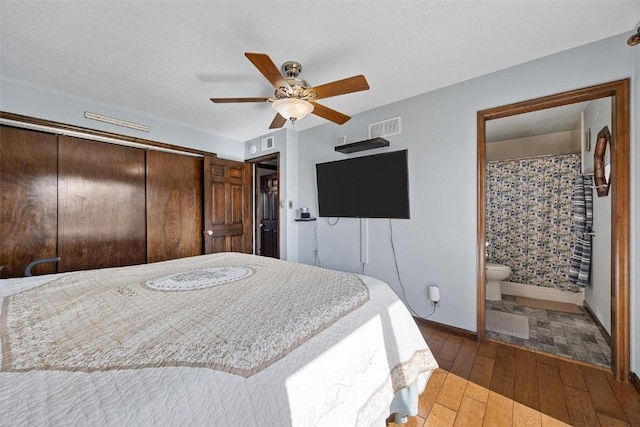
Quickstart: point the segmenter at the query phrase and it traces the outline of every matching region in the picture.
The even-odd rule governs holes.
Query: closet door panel
[[[145,152],[140,149],[62,136],[59,139],[58,194],[58,251],[60,258],[59,271],[70,271],[146,263],[145,164]]]
[[[21,277],[25,266],[30,262],[37,259],[56,257],[57,168],[57,136],[29,130],[0,126],[0,265],[5,266],[0,272],[0,278]],[[46,263],[33,268],[32,274],[45,274],[57,272],[55,263]]]
[[[202,176],[203,160],[199,158],[176,154],[149,150],[147,154],[147,262],[154,262],[202,254]]]

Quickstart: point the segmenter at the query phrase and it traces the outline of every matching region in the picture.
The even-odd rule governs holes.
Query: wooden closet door
[[[28,263],[37,259],[56,257],[57,168],[57,136],[29,130],[0,126],[0,265],[5,266],[0,272],[2,278],[21,277],[24,269]],[[37,266],[32,270],[33,274],[44,274],[57,272],[55,262]]]
[[[202,254],[202,177],[203,159],[199,158],[176,154],[149,150],[147,154],[147,262],[154,262]]]
[[[139,264],[146,263],[145,165],[145,152],[140,149],[70,137],[63,136],[59,138],[58,195],[58,253],[61,258],[58,271],[68,271]]]

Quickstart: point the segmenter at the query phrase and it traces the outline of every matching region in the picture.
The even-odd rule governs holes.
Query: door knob
[[[210,236],[214,236],[212,235],[214,234],[212,230],[206,230],[205,233]]]

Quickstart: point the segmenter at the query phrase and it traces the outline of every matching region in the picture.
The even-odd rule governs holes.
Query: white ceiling
[[[544,109],[488,121],[486,123],[486,142],[489,143],[548,134],[577,129],[580,129],[580,122],[581,114],[589,106],[589,101],[587,101],[551,108]]]
[[[4,79],[104,105],[115,106],[242,141],[269,133],[268,127],[275,114],[269,104],[212,104],[209,97],[267,97],[273,94],[272,87],[244,56],[244,52],[267,52],[278,67],[287,60],[297,60],[304,66],[301,76],[313,86],[363,73],[371,86],[371,90],[327,99],[320,103],[350,115],[627,31],[631,34],[640,16],[640,1],[317,1],[0,1],[0,73]],[[328,122],[319,117],[310,116],[295,124],[298,131]]]

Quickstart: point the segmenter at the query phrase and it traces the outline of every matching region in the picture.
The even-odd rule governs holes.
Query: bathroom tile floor
[[[486,301],[486,309],[527,316],[529,324],[529,340],[494,332],[487,330],[487,336],[498,340],[539,350],[602,366],[611,367],[611,348],[597,326],[581,306],[582,314],[572,314],[548,310],[520,306],[516,304],[514,296],[503,294],[501,301]]]

